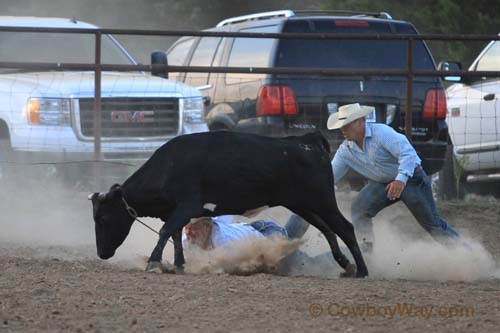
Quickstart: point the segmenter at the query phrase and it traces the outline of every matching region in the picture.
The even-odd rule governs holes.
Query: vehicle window
[[[218,46],[221,40],[221,37],[203,37],[200,41],[196,47],[190,62],[189,66],[211,66]],[[195,86],[199,86],[207,83],[208,79],[209,73],[188,73],[186,79],[185,83]]]
[[[228,63],[228,67],[269,67],[272,50],[276,39],[268,38],[235,38],[232,47]],[[229,73],[226,76],[226,83],[229,84],[255,80],[263,77],[263,74],[251,74]],[[240,32],[261,32],[274,33],[278,32],[278,25],[271,25],[268,26],[244,29],[240,30]]]
[[[279,67],[355,68],[360,69],[405,69],[407,65],[407,42],[403,40],[318,40],[282,39],[279,43],[277,65]],[[350,33],[363,34],[369,34],[410,33],[414,34],[415,30],[400,31],[395,27],[383,22],[347,20],[332,20],[316,21],[312,24],[307,25],[300,21],[289,21],[283,32],[298,32],[301,28],[303,33],[333,33],[346,34]],[[434,63],[423,42],[414,40],[414,69],[434,69]]]
[[[225,44],[227,43],[227,38],[223,38],[221,42],[217,48],[217,50],[212,63],[212,66],[221,66],[223,53]]]
[[[192,66],[211,66],[214,55],[221,38],[217,37],[205,37],[200,40],[193,54],[190,64]]]
[[[190,39],[181,40],[170,49],[167,52],[167,57],[169,65],[180,66],[184,65],[189,52],[195,40],[194,38],[188,38]]]
[[[477,63],[476,70],[486,71],[489,70],[493,71],[500,70],[500,43],[495,41],[483,55]]]
[[[51,33],[9,32],[0,32],[0,42],[2,46],[0,49],[0,60],[5,61],[28,62],[47,62],[52,63],[56,62],[67,63],[95,63],[95,37],[91,34],[73,34]],[[121,49],[115,41],[107,35],[103,35],[101,47],[101,63],[112,64],[134,64],[129,55]]]

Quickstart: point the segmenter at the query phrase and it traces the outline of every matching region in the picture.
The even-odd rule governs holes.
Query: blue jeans
[[[284,237],[284,238],[288,238],[288,234],[286,230],[274,222],[268,221],[258,221],[251,223],[252,226],[266,237],[269,237],[275,235],[280,235]]]
[[[286,229],[289,239],[300,239],[305,234],[308,229],[309,225],[309,223],[304,220],[299,216],[295,214],[292,214],[286,223],[284,228]]]
[[[399,200],[403,201],[421,226],[434,238],[439,241],[445,241],[451,239],[459,239],[458,233],[439,216],[433,197],[429,179],[423,169],[417,168],[412,178],[408,179],[407,183],[399,199],[392,201],[387,198],[386,184],[371,181],[363,187],[354,201],[351,208],[352,220],[354,226],[358,241],[362,241],[373,242],[373,231],[372,218],[384,208],[391,205]]]
[[[267,237],[273,234],[277,234],[281,235],[286,238],[293,239],[300,239],[305,233],[309,227],[309,223],[304,220],[299,216],[293,213],[288,220],[283,228],[274,222],[270,221],[258,221],[251,223],[253,227]]]

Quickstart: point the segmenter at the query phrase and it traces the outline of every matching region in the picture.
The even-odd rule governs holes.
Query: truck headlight
[[[34,125],[66,126],[70,124],[70,99],[48,98],[29,98],[26,110],[29,124]]]
[[[184,107],[183,114],[184,122],[189,123],[203,123],[204,121],[203,117],[204,111],[204,106],[203,102],[202,97],[190,97],[184,99]]]

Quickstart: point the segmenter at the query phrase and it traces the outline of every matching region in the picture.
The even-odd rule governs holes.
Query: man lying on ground
[[[234,217],[229,215],[214,217],[201,217],[192,221],[185,227],[183,237],[183,247],[189,250],[194,246],[207,251],[215,249],[223,248],[229,251],[234,251],[238,248],[238,244],[245,242],[252,242],[258,239],[263,239],[267,238],[271,240],[284,239],[292,240],[302,238],[308,228],[309,224],[300,217],[294,214],[292,214],[283,228],[275,222],[261,220],[249,223],[232,223]],[[282,263],[278,273],[286,274],[291,268],[290,265],[297,264],[297,257],[303,259],[306,255],[295,249]]]

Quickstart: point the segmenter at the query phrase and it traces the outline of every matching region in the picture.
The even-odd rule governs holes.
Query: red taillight
[[[336,26],[349,27],[369,27],[369,23],[366,21],[348,20],[338,20],[334,22]]]
[[[264,86],[260,89],[257,101],[256,112],[256,116],[263,116],[278,115],[282,114],[287,115],[293,115],[297,114],[297,108],[296,101],[292,88],[285,86]]]
[[[289,87],[284,86],[283,88],[282,86],[283,98],[283,104],[284,114],[287,115],[296,115],[297,113],[297,109],[296,100],[292,89]]]
[[[446,100],[445,91],[442,89],[432,89],[427,91],[423,112],[423,117],[425,120],[440,119],[446,119]]]

